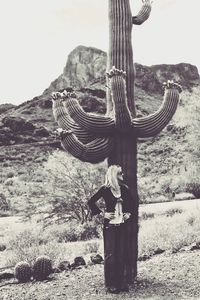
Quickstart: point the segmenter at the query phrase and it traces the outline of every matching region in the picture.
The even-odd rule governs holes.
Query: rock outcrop
[[[163,65],[144,66],[139,64],[135,64],[136,70],[136,86],[141,88],[148,93],[153,93],[151,92],[157,93],[162,91],[162,83],[168,80],[173,80],[181,84],[184,89],[190,89],[194,86],[199,85],[200,81],[200,77],[199,76],[197,67],[190,64],[182,63],[171,65],[161,64]]]
[[[82,46],[78,46],[69,54],[67,62],[63,72],[55,81],[51,83],[50,87],[44,91],[44,95],[49,95],[52,91],[57,91],[71,87],[79,90],[84,88],[89,89],[94,93],[98,90],[99,94],[105,93],[106,87],[106,76],[105,78],[107,55],[105,52],[95,48]],[[190,89],[194,86],[199,84],[200,80],[197,67],[186,63],[182,63],[171,65],[162,64],[160,65],[146,66],[135,63],[136,73],[136,85],[146,92],[162,93],[162,82],[169,80],[174,80],[182,85],[186,89]]]
[[[99,83],[102,90],[101,82],[105,83],[105,72],[106,68],[107,54],[103,51],[96,48],[82,46],[78,46],[69,54],[67,62],[63,72],[54,82],[52,82],[50,86],[44,93],[48,93],[57,90],[61,90],[70,87],[78,89],[85,87],[91,87],[95,83]]]

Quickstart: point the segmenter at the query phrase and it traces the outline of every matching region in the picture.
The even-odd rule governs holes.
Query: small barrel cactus
[[[37,258],[33,266],[33,277],[37,280],[44,280],[53,272],[52,263],[51,259],[47,256],[41,256]]]
[[[32,275],[32,271],[31,267],[28,262],[23,261],[18,263],[17,263],[14,270],[14,275],[16,279],[20,282],[28,282],[30,279]]]

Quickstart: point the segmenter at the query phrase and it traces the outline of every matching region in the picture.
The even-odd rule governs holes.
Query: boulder
[[[101,264],[103,261],[103,257],[101,255],[97,254],[95,255],[91,255],[91,258],[90,256],[92,263],[97,264]]]
[[[158,249],[154,250],[154,255],[162,254],[162,253],[166,251],[160,248],[156,248]]]
[[[196,250],[200,250],[200,242],[197,242],[193,243],[190,247],[191,252],[192,251]]]
[[[6,245],[2,244],[0,244],[0,252],[7,250],[6,249]]]
[[[1,272],[0,275],[0,282],[1,280],[5,280],[9,279],[14,278],[14,273],[3,271],[5,272]]]
[[[62,261],[58,264],[57,268],[61,271],[66,271],[70,269],[71,267],[70,262],[66,260],[67,261]]]
[[[85,266],[86,264],[86,263],[83,257],[81,256],[77,257],[75,257],[74,261],[75,262],[71,264],[71,267],[74,268],[81,266]]]

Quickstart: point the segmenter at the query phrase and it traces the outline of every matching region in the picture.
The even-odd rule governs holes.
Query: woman
[[[121,291],[128,291],[128,287],[125,276],[125,271],[127,242],[126,235],[127,220],[130,219],[132,213],[131,204],[131,194],[129,189],[123,182],[123,175],[121,167],[118,165],[113,165],[108,168],[106,176],[105,184],[94,194],[88,202],[92,215],[103,214],[104,216],[104,227],[103,231],[104,243],[104,252],[105,260],[104,265],[105,285],[108,292],[114,293],[118,293]],[[96,203],[102,196],[105,202],[105,212],[99,209]]]

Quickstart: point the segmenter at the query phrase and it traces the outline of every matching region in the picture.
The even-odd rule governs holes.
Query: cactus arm
[[[113,65],[111,70],[107,73],[107,75],[110,80],[111,93],[112,97],[115,119],[116,129],[122,132],[127,132],[131,126],[131,115],[130,111],[128,107],[126,91],[126,83],[125,79],[126,77],[126,73],[121,70],[116,69]]]
[[[114,128],[115,128],[115,124],[114,120],[110,117],[102,116],[90,113],[86,113],[82,108],[76,99],[71,97],[70,93],[68,93],[68,94],[65,98],[65,106],[67,110],[68,113],[73,120],[82,127],[89,132],[97,134],[103,134],[107,135],[113,132]]]
[[[93,140],[94,139],[94,135],[93,135],[82,128],[77,124],[74,121],[69,115],[64,104],[61,93],[55,93],[58,95],[52,97],[53,107],[52,105],[53,110],[53,114],[55,119],[60,127],[64,130],[73,130],[73,132],[81,142],[86,143],[87,143]]]
[[[91,142],[87,144],[84,144],[79,141],[75,135],[68,131],[64,131],[61,135],[61,141],[63,148],[75,157],[81,160],[81,161],[93,163],[97,163],[101,162],[107,158],[111,152],[113,148],[113,140],[109,138],[97,138]]]
[[[60,93],[56,93],[57,95],[57,99],[53,94],[52,97],[52,103],[53,115],[55,120],[58,124],[63,130],[69,130],[74,123],[74,121],[69,119],[69,118],[66,113],[66,110],[64,106],[63,100],[60,95]]]
[[[142,1],[143,3],[142,7],[137,15],[132,17],[132,23],[135,25],[141,25],[143,23],[149,18],[151,10],[151,1],[149,0],[144,0]]]
[[[151,115],[140,118],[134,118],[132,121],[132,125],[134,129],[134,131],[137,137],[150,137],[154,136],[160,132],[169,122],[173,116],[176,110],[179,100],[179,93],[181,89],[179,85],[169,81],[165,89],[164,100],[159,110],[152,114]]]

